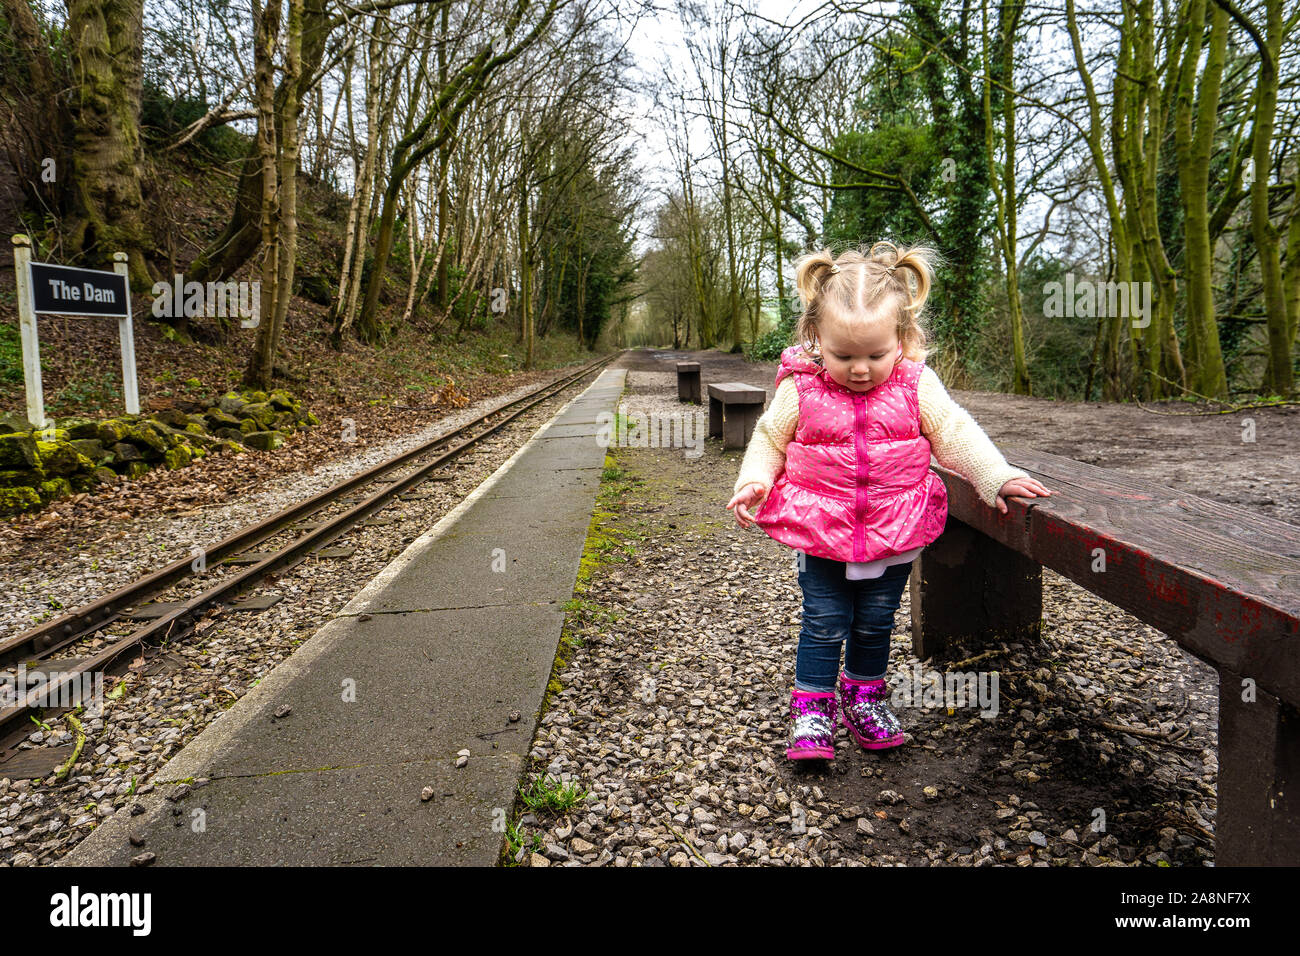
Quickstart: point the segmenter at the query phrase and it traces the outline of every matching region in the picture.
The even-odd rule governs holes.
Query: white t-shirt
[[[906,563],[912,560],[922,552],[923,548],[919,547],[902,553],[885,558],[867,562],[846,562],[846,579],[850,580],[871,579],[880,577],[888,566]]]

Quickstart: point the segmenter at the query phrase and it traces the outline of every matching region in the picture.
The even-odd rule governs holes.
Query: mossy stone
[[[247,390],[243,392],[244,397],[251,403],[267,403],[269,400],[269,396],[266,392],[259,390]]]
[[[140,451],[135,445],[125,442],[118,442],[112,448],[114,462],[121,464],[142,460],[142,456]]]
[[[150,417],[154,420],[176,428],[184,428],[189,422],[185,414],[178,409],[174,408],[166,408],[153,413]]]
[[[244,439],[246,444],[252,448],[263,451],[271,451],[281,446],[284,442],[284,436],[278,431],[271,430],[248,433]]]
[[[270,426],[274,419],[276,411],[268,402],[248,404],[242,411],[241,415],[246,418],[250,418],[265,429]]]
[[[149,472],[150,468],[149,464],[144,461],[132,461],[127,463],[126,470],[126,474],[129,478],[134,479],[141,477]]]
[[[245,418],[240,423],[240,430],[242,434],[246,436],[248,434],[259,430],[259,426],[257,422],[250,418]]]
[[[26,469],[39,466],[40,461],[38,453],[36,440],[29,435],[17,433],[0,435],[0,469]]]
[[[166,452],[163,458],[164,462],[169,469],[174,470],[184,467],[189,464],[191,460],[191,456],[189,448],[184,445],[177,445]]]
[[[243,397],[236,393],[232,392],[227,392],[219,401],[218,406],[220,410],[230,415],[238,415],[248,402]]]
[[[48,477],[41,468],[32,469],[0,471],[0,486],[19,486],[36,487]]]
[[[46,503],[71,494],[72,490],[71,485],[66,478],[59,477],[51,479],[41,483],[40,488],[41,500]]]
[[[126,437],[127,441],[138,446],[146,458],[150,460],[157,460],[168,450],[169,444],[160,432],[151,427],[146,422],[129,427]]]
[[[23,486],[22,487],[0,488],[0,514],[18,514],[41,506],[42,502],[38,492],[34,488]]]
[[[127,436],[128,427],[126,423],[112,419],[98,422],[96,437],[107,447],[125,440]]]
[[[319,419],[311,412],[309,410],[302,419],[302,423],[308,426],[318,426],[320,423]]]
[[[37,446],[41,467],[51,476],[68,476],[80,471],[88,472],[92,470],[95,463],[80,453],[67,442],[49,442],[39,441]]]
[[[22,413],[0,413],[0,433],[23,433],[33,431],[33,426]]]
[[[238,428],[240,419],[234,415],[226,412],[217,406],[203,413],[202,417],[208,428],[215,432],[221,428]]]
[[[92,473],[92,477],[97,483],[104,484],[114,484],[118,482],[119,476],[110,468],[101,466],[96,468]]]
[[[275,389],[270,393],[269,400],[270,404],[279,411],[292,411],[296,412],[299,408],[300,404],[284,389]]]
[[[59,427],[67,431],[69,440],[90,439],[96,438],[98,434],[99,424],[98,420],[82,417],[75,417],[59,420]]]
[[[78,453],[91,460],[93,464],[97,465],[105,463],[105,458],[111,459],[111,453],[106,452],[103,443],[95,438],[85,438],[71,440],[68,445]]]

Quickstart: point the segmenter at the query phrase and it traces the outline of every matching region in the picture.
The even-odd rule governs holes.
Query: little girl
[[[924,365],[926,337],[919,321],[932,281],[931,249],[879,242],[866,254],[853,249],[836,258],[826,249],[803,256],[796,264],[797,285],[803,306],[793,345],[783,351],[772,404],[757,422],[729,504],[742,528],[758,524],[768,535],[800,552],[799,584],[803,592],[803,615],[791,702],[789,759],[832,758],[836,713],[860,745],[868,750],[895,747],[905,740],[900,724],[886,703],[889,692],[885,679],[893,621],[914,558],[942,532],[947,514],[946,486],[929,468],[931,452],[941,464],[971,480],[984,502],[1006,513],[1006,496],[1041,497],[1051,493],[1022,470],[1011,467],[967,412],[951,400],[936,374]],[[837,682],[841,648],[847,638],[843,670]]]

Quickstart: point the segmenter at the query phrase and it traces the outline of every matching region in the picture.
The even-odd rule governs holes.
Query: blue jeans
[[[795,690],[828,691],[835,688],[842,647],[847,638],[847,647],[844,653],[844,673],[850,679],[873,680],[885,677],[895,614],[911,569],[911,563],[888,566],[879,578],[858,580],[846,580],[844,562],[807,555],[804,570],[798,571],[798,580],[803,593],[803,617],[796,659]]]

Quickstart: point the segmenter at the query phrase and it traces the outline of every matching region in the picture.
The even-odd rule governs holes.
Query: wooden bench
[[[725,383],[713,383],[708,386],[709,404],[709,437],[723,437],[723,448],[745,448],[766,402],[766,391],[762,388],[738,382]]]
[[[701,390],[700,363],[696,362],[676,362],[679,402],[689,402],[701,405]]]
[[[1008,460],[1029,472],[1055,493],[1048,499],[1011,499],[1006,516],[982,503],[968,481],[936,466],[948,489],[950,515],[943,535],[923,552],[910,578],[914,654],[948,659],[950,643],[959,641],[969,647],[1039,634],[1042,608],[1041,567],[1048,567],[1154,627],[1219,671],[1218,803],[1215,836],[1216,866],[1300,864],[1300,788],[1300,736],[1300,527],[1059,456],[1015,447],[1005,449]],[[1243,702],[1243,679],[1254,680],[1255,701]]]

